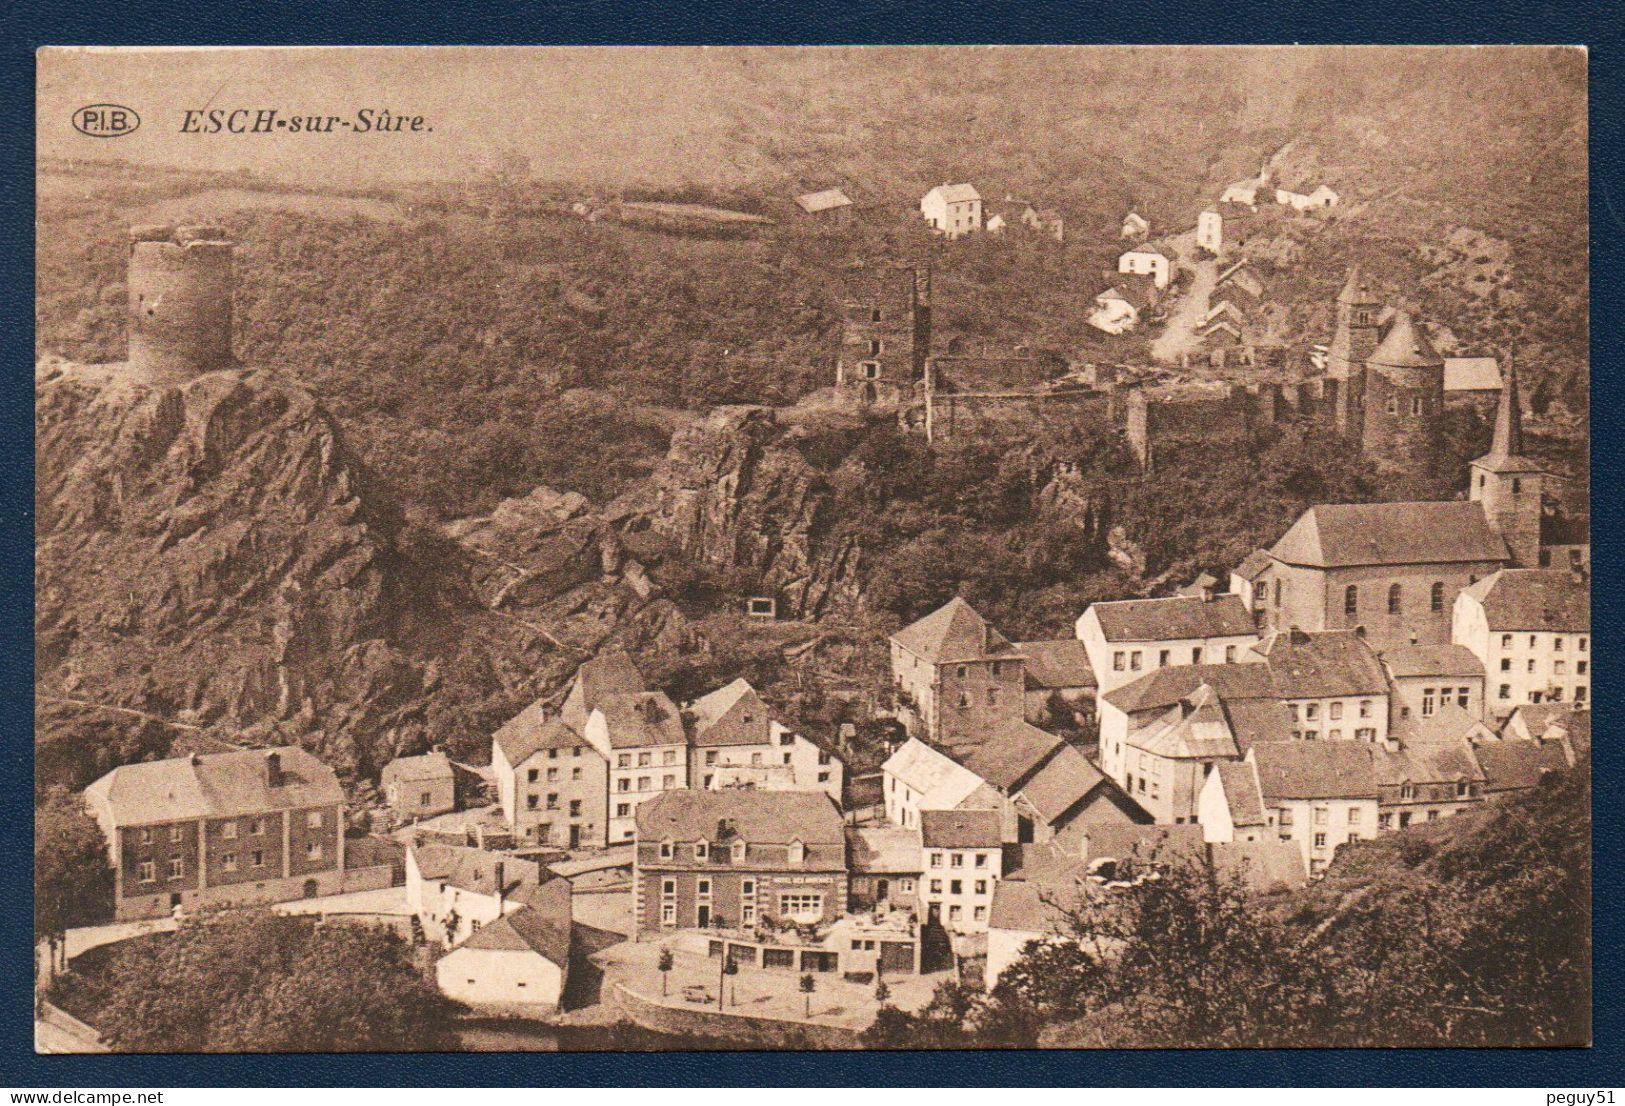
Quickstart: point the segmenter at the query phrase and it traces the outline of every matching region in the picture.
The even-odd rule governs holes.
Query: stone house
[[[544,701],[537,701],[499,728],[493,737],[491,764],[502,814],[516,840],[526,845],[570,848],[602,847],[608,843],[608,762],[603,751],[559,718],[549,717]]]
[[[1560,703],[1589,704],[1591,684],[1590,587],[1583,574],[1566,570],[1508,569],[1489,575],[1463,590],[1454,602],[1452,638],[1483,662],[1489,714],[1503,718],[1521,704]]]
[[[1140,246],[1129,250],[1120,255],[1118,262],[1119,273],[1150,275],[1157,289],[1166,288],[1171,281],[1173,268],[1172,260],[1162,251],[1156,247]]]
[[[983,201],[978,191],[970,184],[940,184],[927,191],[920,201],[920,211],[933,231],[953,240],[982,230],[983,214]]]
[[[1202,595],[1092,603],[1078,619],[1074,630],[1087,655],[1098,694],[1108,693],[1149,673],[1168,666],[1213,663],[1247,663],[1259,659],[1249,652],[1260,640],[1244,601],[1233,595]]]
[[[768,706],[750,684],[741,678],[686,705],[682,713],[689,735],[689,779],[696,790],[746,786],[772,790],[824,791],[834,802],[841,803],[845,763],[832,752],[772,719]]]
[[[443,994],[478,1009],[498,1013],[528,1013],[558,1010],[568,979],[572,946],[571,883],[555,877],[537,885],[524,885],[515,892],[517,907],[478,927],[436,962],[436,981]]]
[[[996,722],[1022,718],[1025,704],[1024,660],[1012,643],[982,618],[965,600],[958,597],[890,637],[890,652],[894,687],[907,730],[946,747],[975,742]]]
[[[1485,718],[1485,666],[1472,651],[1461,645],[1448,644],[1428,646],[1400,646],[1382,651],[1380,659],[1391,689],[1390,728],[1396,730],[1407,719],[1427,719],[1451,703],[1475,719]]]
[[[1313,875],[1324,871],[1341,845],[1374,837],[1378,831],[1379,784],[1375,763],[1378,747],[1360,742],[1290,741],[1258,743],[1247,754],[1254,762],[1267,816],[1280,840],[1298,843]]]
[[[964,934],[986,932],[995,887],[1002,874],[1002,826],[998,812],[989,810],[923,810],[920,833],[922,856],[919,898],[927,924],[942,924],[952,932]]]

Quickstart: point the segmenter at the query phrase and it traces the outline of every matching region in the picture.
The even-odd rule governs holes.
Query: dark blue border
[[[1621,271],[1625,266],[1625,191],[1620,188],[1621,12],[1614,4],[1477,2],[1317,4],[1292,12],[1260,0],[1103,5],[1096,11],[1076,3],[943,0],[825,1],[816,5],[771,0],[677,5],[661,0],[584,0],[527,5],[447,0],[408,6],[371,0],[274,4],[149,2],[126,10],[90,0],[15,0],[0,37],[4,104],[0,117],[0,230],[6,278],[0,286],[8,354],[0,411],[0,519],[0,598],[0,676],[8,693],[0,703],[10,833],[0,836],[0,950],[0,1087],[73,1087],[340,1085],[420,1086],[661,1085],[1522,1086],[1574,1090],[1616,1084],[1623,1070],[1618,1018],[1610,998],[1622,993],[1618,902],[1621,889],[1620,815],[1609,786],[1596,810],[1596,1048],[1564,1051],[1158,1052],[1076,1053],[761,1053],[246,1057],[35,1057],[31,1051],[29,945],[31,778],[32,500],[32,264],[34,47],[46,44],[499,44],[1251,42],[1382,43],[1573,43],[1591,46],[1593,310],[1594,472],[1619,472]],[[1593,497],[1596,639],[1613,648],[1612,617],[1616,612],[1618,496]],[[1620,753],[1604,727],[1596,732],[1596,770],[1603,780],[1618,780]],[[1596,683],[1597,713],[1611,719],[1620,706],[1617,684]]]

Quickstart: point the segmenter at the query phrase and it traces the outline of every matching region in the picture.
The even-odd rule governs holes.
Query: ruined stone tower
[[[923,378],[931,337],[931,274],[929,268],[909,266],[857,268],[847,274],[842,306],[842,329],[836,376],[837,385],[855,392],[864,403],[896,403],[911,396],[914,382]]]
[[[1380,343],[1367,359],[1362,407],[1361,452],[1384,467],[1423,476],[1433,472],[1444,407],[1443,361],[1403,307],[1395,315]]]
[[[1363,434],[1362,416],[1366,361],[1378,346],[1380,301],[1356,265],[1350,271],[1346,282],[1336,301],[1336,329],[1327,354],[1326,373],[1334,388],[1333,411],[1336,428],[1340,434],[1356,440]]]
[[[156,382],[180,383],[207,372],[232,367],[233,246],[222,227],[151,225],[131,227],[128,269],[128,363]]]
[[[1505,540],[1517,566],[1533,568],[1539,566],[1545,473],[1536,462],[1522,454],[1521,413],[1515,369],[1509,359],[1490,451],[1470,464],[1470,498],[1480,504],[1491,527]]]

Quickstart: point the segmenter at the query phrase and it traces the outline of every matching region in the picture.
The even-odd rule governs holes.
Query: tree
[[[663,997],[667,995],[668,977],[674,966],[674,957],[669,947],[662,947],[657,962],[657,968],[660,972],[662,977],[662,993]]]
[[[50,943],[53,957],[67,929],[105,921],[112,916],[112,876],[105,842],[99,826],[90,818],[78,797],[63,787],[53,787],[35,811],[35,936]]]
[[[805,1004],[804,1011],[807,1018],[811,1017],[810,1008],[811,998],[816,988],[816,979],[810,972],[801,977],[799,987],[805,998]]]
[[[877,979],[875,987],[874,996],[877,1004],[882,1005],[886,1004],[891,995],[890,989],[883,979]]]
[[[737,962],[730,955],[724,958],[723,975],[730,978],[737,976],[739,969]],[[732,988],[732,1004],[737,1006],[737,983],[735,982]],[[722,1001],[722,988],[719,984],[719,1006]]]

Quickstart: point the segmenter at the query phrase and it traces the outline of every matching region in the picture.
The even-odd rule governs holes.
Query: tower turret
[[[1443,361],[1408,312],[1402,308],[1395,316],[1381,342],[1366,360],[1363,406],[1362,452],[1383,466],[1418,475],[1432,474],[1444,407]]]
[[[894,403],[909,397],[916,381],[923,378],[931,340],[930,267],[902,265],[855,269],[848,274],[842,306],[843,319],[835,382],[856,392],[864,402]]]
[[[203,373],[232,367],[233,245],[219,226],[132,226],[128,270],[128,360],[131,367],[162,383],[181,383]]]
[[[1381,302],[1357,266],[1350,269],[1345,285],[1336,300],[1336,328],[1327,355],[1326,373],[1334,388],[1333,411],[1338,432],[1353,438],[1360,437],[1363,430],[1362,421],[1365,363],[1378,346]]]
[[[1514,362],[1508,360],[1490,451],[1470,464],[1470,498],[1481,505],[1490,526],[1505,539],[1516,566],[1535,568],[1539,564],[1543,499],[1546,474],[1537,463],[1522,454],[1521,409]]]

